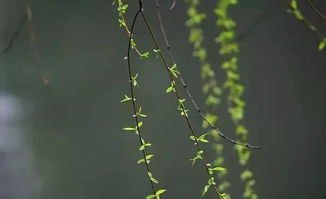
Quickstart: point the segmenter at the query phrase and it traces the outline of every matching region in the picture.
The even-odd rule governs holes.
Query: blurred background
[[[49,77],[49,85],[42,84],[40,72],[33,55],[33,46],[30,41],[26,24],[22,28],[12,48],[5,54],[0,54],[0,199],[89,199],[116,198],[120,199],[143,198],[151,192],[143,166],[135,163],[141,156],[136,137],[122,131],[122,127],[132,124],[130,106],[118,102],[128,90],[127,66],[124,59],[127,48],[127,35],[118,25],[116,12],[110,0],[80,0],[76,1],[58,0],[33,0],[32,4],[35,44],[42,59],[42,67]],[[230,13],[237,22],[237,33],[244,33],[260,18],[259,24],[240,41],[240,66],[241,79],[246,89],[244,97],[246,103],[245,123],[248,127],[250,143],[263,146],[263,150],[253,151],[250,166],[257,180],[256,191],[262,199],[289,198],[304,199],[309,198],[322,199],[326,197],[326,144],[326,77],[326,51],[317,51],[318,37],[287,12],[284,2],[268,0],[246,0],[233,7]],[[154,155],[151,167],[161,186],[169,190],[163,198],[199,198],[201,190],[207,181],[200,165],[191,166],[189,159],[193,156],[193,145],[189,140],[186,125],[176,110],[177,105],[173,97],[165,94],[168,78],[160,61],[155,56],[142,60],[133,56],[134,70],[138,72],[140,88],[137,92],[137,99],[149,117],[144,124],[144,137],[154,143],[150,150]],[[192,46],[187,42],[188,30],[183,23],[187,20],[186,5],[183,1],[178,1],[174,10],[168,11],[171,1],[162,1],[162,12],[177,62],[195,98],[201,103],[204,99],[201,91],[200,68],[196,59],[192,58]],[[4,49],[19,25],[25,11],[27,0],[0,0],[0,50]],[[209,51],[209,59],[216,69],[218,77],[223,81],[223,75],[219,69],[218,46],[212,41],[218,33],[213,12],[216,1],[202,1],[201,9],[207,13],[208,18],[203,25],[205,32],[205,44]],[[226,165],[231,186],[229,190],[233,198],[241,198],[243,184],[239,178],[240,170],[232,144],[224,142]],[[138,48],[152,52],[153,46],[143,23],[139,22],[135,31]],[[223,104],[220,113],[219,127],[228,135],[234,137],[233,129]],[[155,14],[154,1],[144,0],[144,7],[156,34],[160,33]],[[305,3],[301,1],[300,8],[324,33],[326,26]],[[129,9],[126,20],[130,23],[138,3],[134,1],[129,3]],[[201,119],[192,110],[191,118],[198,131],[201,127]],[[325,14],[326,2],[316,0],[316,4]],[[212,152],[210,159],[215,158]]]

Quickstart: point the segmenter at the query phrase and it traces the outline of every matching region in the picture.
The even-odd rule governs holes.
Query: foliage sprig
[[[205,48],[203,45],[204,36],[201,26],[202,21],[206,18],[206,14],[198,12],[198,8],[201,2],[194,0],[186,0],[188,7],[187,11],[189,19],[186,21],[186,25],[189,29],[189,35],[188,40],[193,46],[193,56],[199,60],[201,68],[201,77],[203,81],[202,91],[205,95],[205,104],[209,111],[205,113],[205,116],[209,122],[215,125],[219,116],[216,113],[216,108],[220,102],[220,98],[222,91],[220,87],[218,86],[215,73],[211,65],[207,60],[207,53]],[[223,145],[220,141],[220,136],[214,130],[210,130],[207,122],[203,119],[202,128],[208,130],[208,134],[214,138],[214,142],[212,142],[212,146],[216,154],[216,158],[213,162],[213,166],[223,166],[224,162],[223,151]],[[220,179],[219,188],[221,191],[225,192],[226,188],[230,186],[230,182],[225,179],[226,172],[218,172],[218,178]],[[226,194],[225,198],[231,198],[229,194]]]
[[[315,33],[320,40],[320,41],[317,48],[318,48],[319,51],[323,50],[326,46],[326,37],[312,22],[303,15],[298,6],[297,0],[290,0],[288,3],[288,12],[294,16],[297,20],[303,22],[308,29]],[[324,21],[326,21],[325,18],[319,11],[312,3],[311,1],[307,0],[306,1],[318,14]]]
[[[237,23],[228,15],[229,7],[237,4],[237,0],[219,0],[214,11],[217,17],[216,22],[217,27],[222,30],[216,38],[215,41],[220,44],[219,54],[224,58],[224,62],[220,65],[225,72],[226,76],[226,80],[222,88],[228,92],[227,97],[228,107],[228,111],[233,122],[235,127],[235,132],[240,142],[246,142],[248,138],[248,132],[246,128],[243,123],[244,115],[244,109],[245,103],[242,99],[242,95],[244,91],[243,85],[239,82],[240,76],[238,72],[238,53],[239,49],[238,44],[235,39],[235,33],[234,29]],[[235,145],[235,149],[237,153],[239,160],[240,165],[243,167],[243,171],[241,172],[241,179],[245,182],[245,186],[243,196],[244,198],[253,199],[257,199],[258,197],[253,188],[255,181],[253,177],[252,173],[247,167],[251,152],[246,148],[239,145]],[[243,178],[242,177],[247,174],[247,173],[251,173],[251,175],[246,175],[249,177]]]
[[[142,9],[140,0],[140,6],[133,19],[130,32],[125,22],[123,15],[126,11],[128,7],[128,4],[123,4],[122,0],[117,0],[112,3],[114,4],[118,1],[118,6],[117,10],[120,18],[119,22],[124,26],[128,33],[128,47],[126,59],[127,60],[129,81],[130,87],[130,92],[131,98],[126,94],[120,102],[122,103],[131,102],[132,106],[133,113],[132,117],[134,118],[135,123],[135,127],[124,127],[123,130],[128,131],[134,132],[138,136],[139,142],[139,149],[142,153],[142,158],[137,161],[137,164],[145,164],[146,171],[147,173],[147,177],[150,183],[152,189],[152,193],[147,196],[146,195],[146,199],[154,199],[152,198],[160,199],[162,194],[167,191],[164,189],[157,189],[155,185],[159,183],[159,182],[154,176],[149,166],[150,162],[154,155],[146,152],[146,148],[151,147],[152,143],[145,141],[140,130],[144,123],[140,118],[147,118],[149,115],[142,113],[142,107],[136,105],[135,91],[134,89],[139,86],[138,81],[137,83],[138,73],[133,74],[131,67],[130,54],[131,49],[133,49],[137,52],[140,57],[145,57],[136,49],[135,44],[132,38],[135,25],[138,17]],[[120,20],[123,20],[122,23]]]

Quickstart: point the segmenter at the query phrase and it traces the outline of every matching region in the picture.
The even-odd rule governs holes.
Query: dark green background
[[[50,79],[48,87],[41,84],[39,72],[34,59],[26,27],[24,26],[12,49],[0,58],[0,89],[20,100],[23,106],[24,114],[20,130],[33,150],[35,170],[39,173],[42,185],[39,199],[94,199],[115,198],[119,199],[142,198],[150,193],[150,187],[143,167],[135,163],[141,156],[136,137],[122,131],[121,127],[132,124],[130,106],[118,102],[129,90],[126,63],[124,59],[127,48],[126,32],[118,27],[116,12],[110,1],[104,0],[34,0],[32,5],[37,46],[43,59],[43,66]],[[317,52],[318,38],[303,25],[286,12],[286,6],[278,1],[243,0],[230,11],[238,24],[237,31],[243,32],[271,5],[271,11],[261,24],[240,43],[240,71],[242,81],[246,88],[244,98],[247,103],[245,116],[251,142],[263,146],[263,150],[253,151],[250,167],[254,172],[257,181],[256,190],[262,199],[282,198],[287,199],[325,198],[326,171],[325,152],[326,107],[325,82],[326,64],[325,51]],[[151,167],[155,176],[160,180],[160,185],[168,190],[163,198],[198,198],[206,180],[200,165],[191,166],[189,159],[193,154],[193,146],[189,140],[186,125],[177,112],[174,97],[165,94],[168,78],[160,61],[153,56],[149,59],[139,60],[136,56],[132,59],[135,71],[139,72],[140,89],[137,89],[137,99],[149,117],[144,124],[144,137],[153,143],[151,150],[155,155]],[[203,102],[198,62],[191,55],[191,46],[187,41],[188,31],[184,24],[186,18],[186,4],[179,0],[174,10],[167,11],[171,1],[163,2],[162,8],[168,33],[179,67],[196,99]],[[18,0],[0,0],[0,48],[4,48],[16,28],[23,14],[26,1]],[[202,10],[207,12],[209,20],[205,21],[205,44],[209,50],[209,60],[218,69],[220,61],[217,45],[212,41],[219,31],[214,24],[215,16],[212,11],[217,1],[202,1]],[[232,145],[225,143],[225,157],[232,186],[229,190],[234,198],[241,198],[242,184],[238,177],[240,172]],[[136,40],[140,49],[151,51],[154,47],[143,23],[139,22],[136,29]],[[145,10],[156,33],[159,33],[155,16],[154,1],[144,0]],[[219,127],[228,135],[234,137],[228,115],[221,109]],[[302,3],[304,11],[325,33],[325,25],[306,4]],[[136,1],[131,1],[127,19],[130,24],[136,7]],[[192,111],[191,117],[198,131],[202,120]],[[315,2],[322,11],[326,10],[321,0]],[[223,81],[223,75],[217,70],[218,77]]]

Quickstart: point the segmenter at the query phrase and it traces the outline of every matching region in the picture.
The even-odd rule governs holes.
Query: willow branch
[[[136,21],[138,17],[142,10],[142,4],[140,0],[139,2],[139,8],[135,15],[133,19],[129,36],[128,44],[127,59],[128,67],[128,71],[130,87],[131,98],[133,110],[134,117],[138,134],[139,141],[140,143],[140,147],[143,143],[141,133],[139,125],[139,120],[136,107],[135,97],[134,90],[132,82],[132,75],[130,58],[131,44],[132,37]],[[147,172],[150,172],[149,165],[148,161],[147,161],[145,149],[141,151],[143,152],[142,153],[143,157],[146,167]],[[152,180],[149,179],[153,193],[154,196],[156,192],[155,186]]]
[[[202,151],[201,147],[194,129],[189,119],[186,115],[185,111],[185,107],[183,105],[182,109],[184,110],[182,110],[185,115],[184,116],[185,120],[190,131],[192,136],[194,137],[195,144],[197,152]],[[156,48],[157,49],[161,49],[160,48],[152,30],[144,14],[143,10],[140,11],[140,12],[143,19],[150,34]],[[165,68],[167,72],[171,82],[175,81],[174,80],[173,76],[169,70],[169,67],[166,60],[163,55],[161,51],[159,50],[158,53],[160,57],[163,62]],[[204,154],[202,154],[202,159],[201,159],[206,171],[209,178],[213,176],[210,173],[209,167],[209,163],[206,159]],[[177,101],[179,101],[183,98],[181,98],[177,88],[175,86],[175,94]],[[216,185],[212,185],[214,186],[214,189],[218,196],[220,197],[221,194],[217,188]],[[142,0],[138,0],[140,1]]]
[[[309,5],[321,19],[325,22],[326,22],[326,17],[322,14],[320,12],[316,6],[309,0],[305,0]]]
[[[44,85],[49,83],[49,80],[43,69],[43,64],[41,56],[39,51],[35,43],[36,43],[35,40],[34,30],[32,18],[32,11],[30,3],[30,1],[27,5],[26,9],[27,23],[28,23],[30,40],[32,44],[33,51],[33,55],[36,63],[39,69],[41,75],[41,79]]]
[[[230,142],[233,144],[240,145],[248,148],[255,149],[261,149],[261,147],[259,146],[255,146],[245,143],[238,142],[222,133],[220,129],[218,128],[208,120],[197,104],[184,80],[182,73],[180,73],[178,78],[182,85],[182,86],[186,91],[187,95],[196,111],[208,125],[218,133],[221,137]],[[162,35],[163,35],[167,50],[170,58],[173,64],[176,64],[167,36],[164,26],[163,21],[161,16],[159,0],[156,0],[157,16],[159,23]]]
[[[20,21],[18,26],[16,30],[9,41],[6,47],[4,48],[3,53],[6,54],[11,48],[12,50],[12,48],[18,37],[23,27],[27,20],[27,16],[28,15],[24,14]]]

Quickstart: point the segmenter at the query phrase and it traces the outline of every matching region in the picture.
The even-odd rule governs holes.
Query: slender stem
[[[169,9],[171,10],[175,7],[176,3],[176,0],[173,0],[172,4]]]
[[[33,23],[32,18],[32,11],[30,1],[27,5],[26,9],[27,23],[28,23],[30,40],[32,44],[34,58],[39,69],[41,75],[41,79],[44,85],[49,83],[49,80],[46,74],[43,69],[42,59],[39,51],[35,43],[36,40],[35,39]]]
[[[298,19],[301,21],[313,32],[319,37],[319,39],[323,40],[324,38],[324,37],[323,33],[318,30],[307,18],[306,20],[306,17],[302,15],[301,11],[296,8],[296,9],[290,6],[292,5],[288,2],[286,2],[286,3],[289,8],[289,9],[294,16],[295,11],[296,12],[299,12],[301,14],[302,18],[303,19]],[[283,2],[282,0],[281,2]]]
[[[20,21],[18,26],[16,30],[10,39],[8,44],[7,45],[4,49],[3,51],[4,55],[6,53],[12,48],[22,29],[27,20],[27,16],[28,15],[24,14]]]
[[[141,133],[139,125],[139,121],[137,113],[135,98],[134,90],[132,82],[132,75],[130,59],[131,43],[131,41],[134,29],[135,24],[139,14],[141,13],[142,7],[141,1],[139,1],[139,8],[135,15],[133,19],[129,36],[128,47],[127,55],[128,71],[130,87],[131,98],[134,116],[140,144],[141,146],[143,143]],[[146,157],[146,153],[145,149],[143,150],[142,151],[143,159],[144,159],[147,172],[150,172],[149,165]],[[156,192],[155,186],[152,180],[149,179],[153,193],[154,196]]]
[[[261,149],[261,147],[259,146],[252,146],[252,145],[239,142],[235,141],[234,139],[230,138],[223,133],[222,133],[220,129],[218,128],[208,120],[197,104],[190,91],[183,77],[182,73],[180,73],[178,78],[182,85],[182,86],[186,91],[187,95],[196,111],[208,125],[218,133],[221,137],[235,145],[240,145],[248,148],[255,149]],[[173,64],[176,64],[173,54],[171,50],[171,47],[168,40],[161,15],[160,10],[160,5],[158,0],[156,0],[157,15],[159,22],[160,27],[169,55],[170,58]]]
[[[326,21],[326,17],[322,14],[320,12],[316,6],[309,0],[305,0],[309,5],[317,14],[325,23]]]
[[[200,146],[200,144],[197,138],[197,136],[193,127],[190,121],[188,116],[186,114],[184,105],[180,105],[182,106],[182,112],[183,110],[185,120],[190,131],[192,136],[194,137],[195,144],[197,152],[202,151],[203,151]],[[152,30],[144,14],[143,10],[140,11],[142,12],[140,12],[148,30],[155,45],[156,49],[160,49],[160,48]],[[168,74],[171,82],[175,81],[174,80],[173,76],[169,70],[169,67],[166,60],[163,55],[161,51],[158,51],[160,57],[163,62],[163,63]],[[211,173],[210,175],[209,168],[210,170],[208,162],[209,163],[206,159],[204,154],[202,154],[202,159],[201,159],[206,171],[209,178],[213,177]],[[175,94],[177,101],[180,101],[182,99],[179,94],[178,90],[175,86]],[[218,190],[215,184],[212,186],[216,187],[214,188],[219,198],[221,194]]]

